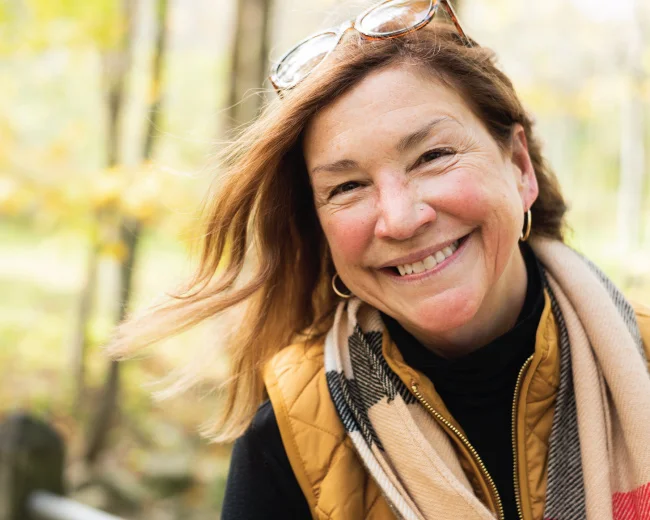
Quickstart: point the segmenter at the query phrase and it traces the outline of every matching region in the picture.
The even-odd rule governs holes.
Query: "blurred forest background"
[[[197,238],[198,209],[215,172],[210,160],[237,127],[254,118],[261,104],[274,95],[265,79],[269,62],[301,38],[358,14],[370,2],[323,0],[0,0],[0,417],[18,409],[29,410],[55,425],[68,445],[68,487],[73,498],[133,519],[218,519],[230,448],[210,444],[198,434],[198,427],[218,410],[219,398],[211,389],[226,377],[227,358],[207,366],[207,383],[192,394],[158,403],[151,400],[152,384],[195,357],[199,346],[217,343],[218,334],[209,325],[167,342],[144,359],[117,364],[104,358],[100,348],[126,310],[143,306],[191,272],[190,247]],[[557,172],[570,204],[571,243],[601,265],[630,297],[650,303],[650,33],[650,4],[644,0],[547,0],[539,3],[514,0],[461,0],[454,3],[467,30],[480,44],[493,48],[535,119],[549,159]]]

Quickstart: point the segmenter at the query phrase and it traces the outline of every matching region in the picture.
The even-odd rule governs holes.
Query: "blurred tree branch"
[[[161,81],[167,48],[167,38],[168,0],[157,0],[155,5],[157,27],[152,70],[149,83],[149,105],[142,156],[143,163],[151,160],[157,135],[162,101]],[[96,460],[106,444],[106,438],[116,411],[119,391],[120,364],[113,359],[110,363],[99,408],[93,422],[85,457],[87,462],[91,464]],[[117,319],[118,323],[124,319],[132,296],[133,278],[137,247],[140,239],[143,225],[136,217],[122,215],[120,218],[119,233],[122,243],[125,247],[125,254],[120,263],[120,282],[118,314]]]
[[[232,54],[228,103],[227,128],[231,130],[252,121],[258,114],[259,109],[263,101],[263,93],[261,89],[268,73],[268,62],[272,0],[237,0],[235,29],[233,33]]]
[[[120,161],[120,125],[122,112],[126,78],[131,65],[131,49],[135,3],[131,0],[123,0],[122,11],[117,23],[119,37],[115,46],[109,46],[102,54],[102,62],[103,84],[105,89],[107,106],[106,143],[106,166],[108,170],[116,168]],[[90,318],[92,313],[97,282],[97,272],[101,249],[101,235],[105,226],[106,208],[96,210],[92,219],[88,255],[83,283],[79,299],[71,349],[72,355],[72,367],[75,385],[75,407],[78,412],[83,406],[85,391],[85,362],[88,345],[88,331]]]

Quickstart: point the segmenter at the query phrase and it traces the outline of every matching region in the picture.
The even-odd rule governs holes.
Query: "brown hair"
[[[316,213],[300,144],[303,131],[314,114],[358,83],[372,71],[397,63],[412,63],[460,93],[503,150],[509,145],[513,124],[520,123],[525,129],[530,155],[539,185],[539,195],[532,207],[532,233],[561,240],[566,207],[555,176],[544,159],[532,123],[518,99],[510,80],[496,67],[494,54],[483,46],[465,47],[452,27],[432,22],[427,28],[391,40],[367,41],[349,34],[324,63],[294,89],[268,105],[262,115],[225,151],[217,187],[208,204],[199,266],[189,284],[165,302],[122,324],[110,349],[113,355],[124,356],[243,303],[247,309],[235,334],[225,341],[231,364],[230,376],[223,386],[228,391],[223,414],[210,430],[216,441],[232,440],[244,431],[266,394],[260,372],[268,358],[293,341],[320,339],[329,327],[336,300],[329,284],[334,270]],[[249,275],[244,268],[245,260],[253,258]],[[191,373],[186,379],[187,387],[193,382]]]

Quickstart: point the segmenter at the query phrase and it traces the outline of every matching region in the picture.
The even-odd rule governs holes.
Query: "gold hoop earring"
[[[337,288],[336,283],[337,278],[340,279],[340,278],[338,274],[336,272],[332,278],[332,282],[331,282],[333,290],[338,296],[342,298],[347,299],[351,298],[352,294],[351,290],[348,294],[344,293]]]
[[[525,222],[524,227],[521,234],[520,239],[523,242],[527,241],[530,235],[532,227],[532,214],[530,208],[525,214],[525,219],[524,217]]]

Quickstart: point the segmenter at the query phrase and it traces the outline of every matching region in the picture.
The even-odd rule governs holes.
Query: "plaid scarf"
[[[642,342],[633,309],[611,281],[590,262],[560,242],[538,238],[530,242],[541,264],[559,334],[560,362],[560,381],[548,450],[548,479],[544,518],[551,520],[595,519],[632,520],[650,519],[650,385]],[[419,520],[494,519],[493,514],[476,496],[461,466],[451,440],[441,424],[420,403],[388,364],[382,350],[385,328],[378,311],[355,297],[339,305],[334,324],[325,341],[325,368],[330,394],[345,429],[368,472],[377,483],[398,518]]]

